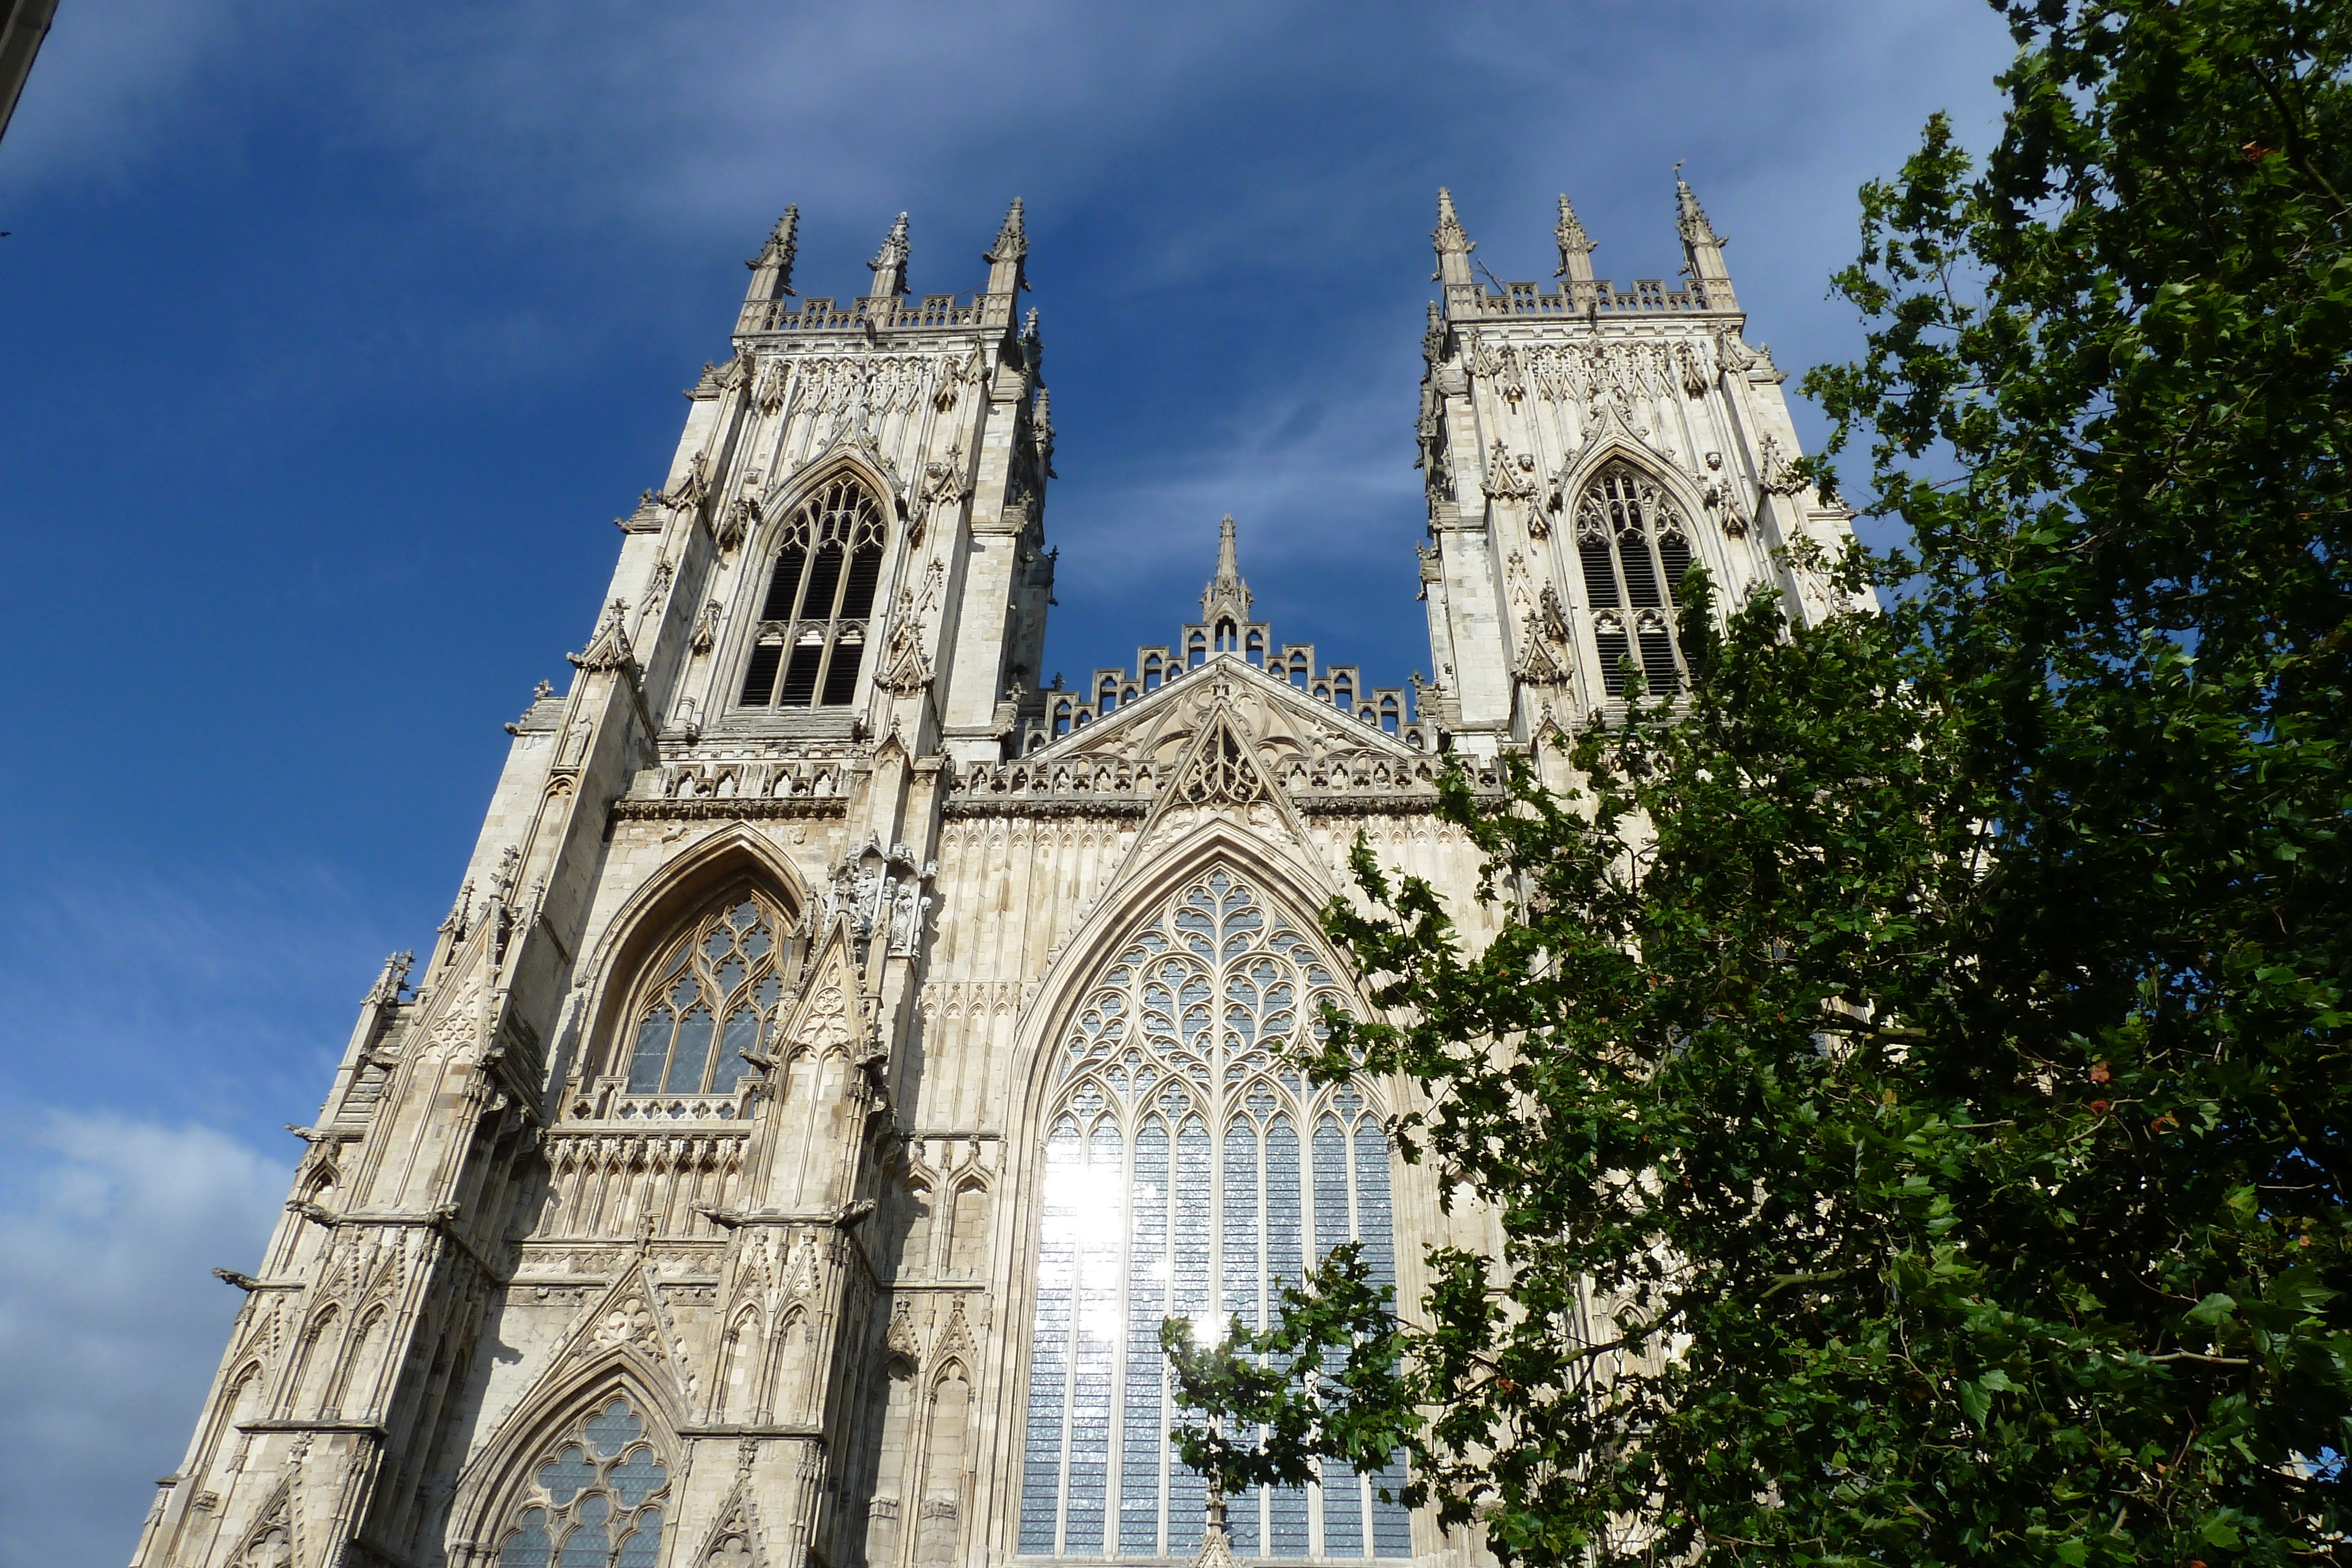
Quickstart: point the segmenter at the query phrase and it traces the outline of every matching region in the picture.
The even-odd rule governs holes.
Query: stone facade
[[[1584,231],[1561,200],[1559,287],[1475,283],[1468,239],[1443,193],[1418,433],[1431,517],[1422,571],[1435,681],[1387,689],[1255,621],[1229,518],[1197,621],[1071,692],[1037,686],[1055,559],[1044,539],[1054,440],[1015,202],[974,296],[910,296],[903,216],[855,299],[794,297],[793,214],[755,257],[730,359],[699,378],[670,473],[622,519],[619,563],[569,685],[523,712],[462,887],[425,962],[395,956],[369,994],[257,1276],[224,1275],[247,1296],[182,1469],[163,1481],[133,1559],[142,1568],[349,1564],[978,1566],[1016,1557],[1190,1559],[1201,1544],[1201,1490],[1164,1452],[1170,1414],[1150,1334],[1163,1312],[1259,1317],[1276,1281],[1352,1235],[1414,1296],[1424,1243],[1486,1239],[1478,1215],[1441,1213],[1424,1168],[1392,1163],[1377,1128],[1402,1085],[1305,1086],[1271,1049],[1354,994],[1315,925],[1357,837],[1445,893],[1478,940],[1475,859],[1432,812],[1446,752],[1491,789],[1501,756],[1624,700],[1629,663],[1672,684],[1674,581],[1695,561],[1733,588],[1774,581],[1809,615],[1828,600],[1781,546],[1843,539],[1846,522],[1787,473],[1798,447],[1769,352],[1748,346],[1717,238],[1685,187],[1678,194],[1686,286],[1595,280]],[[1234,1500],[1235,1555],[1466,1561],[1469,1546],[1378,1500],[1377,1479],[1329,1474],[1311,1491]]]

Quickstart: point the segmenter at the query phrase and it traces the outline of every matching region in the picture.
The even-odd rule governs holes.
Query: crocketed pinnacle
[[[1438,223],[1433,234],[1434,248],[1441,256],[1450,254],[1466,255],[1475,249],[1475,243],[1468,238],[1458,218],[1448,188],[1441,187],[1438,193]]]
[[[908,293],[906,272],[910,251],[908,236],[908,214],[901,212],[870,265],[876,275],[869,295],[876,298],[891,297]]]
[[[1678,164],[1676,181],[1679,230],[1685,242],[1691,245],[1721,245],[1725,241],[1712,228],[1688,183],[1680,177]]]
[[[774,267],[780,279],[780,292],[789,294],[792,270],[796,257],[798,209],[796,204],[788,206],[772,229],[759,256],[747,261],[745,266],[755,270],[765,267]]]
[[[1022,198],[1014,197],[993,244],[982,259],[993,265],[1018,261],[1025,257],[1027,246]]]
[[[1472,284],[1469,256],[1475,246],[1467,236],[1456,214],[1449,190],[1440,187],[1438,222],[1433,236],[1438,265],[1432,280],[1441,281],[1450,287]]]
[[[1590,268],[1585,259],[1596,246],[1576,215],[1567,195],[1561,193],[1558,199],[1558,222],[1555,231],[1560,264],[1554,277],[1589,276]]]

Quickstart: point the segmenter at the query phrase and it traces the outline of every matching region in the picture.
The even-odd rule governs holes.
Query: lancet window
[[[1652,479],[1628,464],[1612,463],[1587,486],[1577,511],[1576,539],[1605,693],[1612,698],[1624,695],[1629,660],[1638,664],[1653,695],[1674,690],[1683,667],[1675,628],[1675,593],[1693,559],[1690,530],[1680,511]]]
[[[625,1396],[614,1396],[572,1426],[532,1471],[499,1547],[498,1568],[653,1568],[658,1559],[669,1479],[665,1462],[646,1437],[644,1422]]]
[[[844,706],[854,699],[883,562],[886,514],[871,492],[856,479],[844,476],[824,486],[803,504],[784,536],[769,580],[739,700],[743,706],[796,708]]]
[[[677,938],[654,967],[633,1011],[625,1048],[628,1094],[732,1094],[750,1065],[740,1052],[761,1051],[782,1020],[781,933],[791,929],[778,908],[759,894],[745,890],[730,897]]]
[[[1276,1059],[1284,1043],[1318,1034],[1321,1006],[1342,996],[1329,966],[1302,931],[1269,910],[1244,878],[1221,867],[1188,883],[1107,964],[1058,1044],[1056,1098],[1048,1125],[1019,1533],[1023,1554],[1076,1557],[1179,1557],[1197,1551],[1202,1528],[1203,1482],[1172,1457],[1165,1434],[1178,1419],[1156,1335],[1163,1315],[1189,1315],[1210,1339],[1235,1314],[1255,1328],[1269,1322],[1282,1289],[1335,1245],[1359,1239],[1378,1279],[1393,1280],[1389,1148],[1365,1092],[1351,1083],[1318,1090]],[[1403,1485],[1402,1470],[1362,1476],[1333,1464],[1316,1484],[1228,1500],[1234,1555],[1350,1560],[1410,1554],[1407,1511],[1377,1494]]]

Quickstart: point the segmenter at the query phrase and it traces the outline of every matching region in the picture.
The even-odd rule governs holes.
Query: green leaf
[[[2206,1296],[2186,1314],[2191,1321],[2209,1325],[2217,1325],[2234,1315],[2239,1303],[2231,1295],[2217,1291]]]

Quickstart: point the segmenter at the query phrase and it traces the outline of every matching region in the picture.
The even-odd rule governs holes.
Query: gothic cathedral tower
[[[1846,522],[1788,474],[1797,444],[1769,355],[1748,346],[1717,236],[1681,187],[1685,286],[1595,280],[1584,232],[1561,199],[1559,288],[1474,283],[1468,239],[1443,192],[1419,431],[1433,543],[1422,552],[1434,679],[1381,687],[1256,621],[1228,517],[1198,620],[1070,692],[1037,682],[1055,565],[1043,529],[1054,443],[1015,201],[974,296],[909,295],[907,218],[884,239],[862,298],[796,298],[793,212],[755,258],[730,360],[699,378],[668,478],[626,517],[614,580],[569,683],[523,713],[462,887],[425,965],[397,956],[370,992],[257,1276],[222,1272],[247,1298],[181,1470],[162,1483],[133,1568],[977,1568],[1017,1559],[1188,1561],[1202,1545],[1202,1487],[1172,1457],[1157,1325],[1170,1312],[1265,1322],[1283,1281],[1351,1238],[1414,1300],[1427,1243],[1481,1244],[1478,1216],[1442,1212],[1423,1168],[1392,1162],[1381,1122],[1410,1092],[1393,1082],[1312,1086],[1280,1054],[1357,990],[1316,924],[1357,838],[1447,894],[1474,940],[1492,929],[1465,845],[1433,814],[1446,752],[1490,789],[1501,757],[1679,680],[1674,595],[1695,563],[1731,589],[1770,583],[1804,616],[1830,603],[1795,542],[1840,543]],[[1382,1498],[1397,1478],[1328,1469],[1311,1487],[1231,1500],[1235,1556],[1469,1563],[1476,1547]]]

